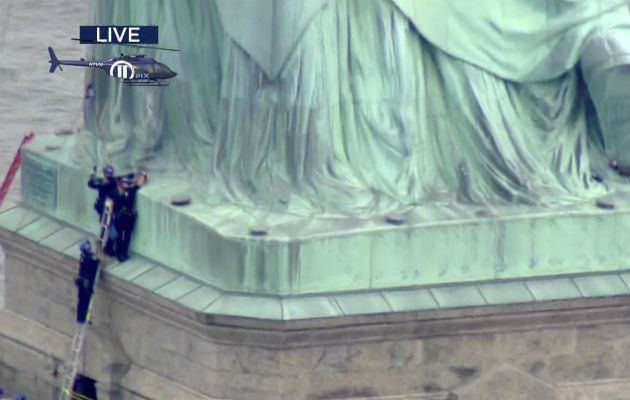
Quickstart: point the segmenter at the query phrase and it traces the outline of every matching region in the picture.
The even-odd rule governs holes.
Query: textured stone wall
[[[289,323],[223,318],[207,319],[112,277],[98,285],[94,322],[86,341],[86,372],[100,381],[101,399],[281,399],[285,400],[366,399],[529,399],[546,400],[583,399],[616,400],[630,398],[630,299],[625,297],[527,305],[371,316]],[[6,254],[6,310],[0,313],[0,382],[8,382],[8,390],[22,392],[35,399],[48,399],[61,379],[52,375],[55,366],[68,355],[77,298],[72,280],[75,269],[72,260],[14,236],[0,235]]]

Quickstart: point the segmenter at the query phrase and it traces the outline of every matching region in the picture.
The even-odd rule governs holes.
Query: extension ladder
[[[71,346],[71,355],[70,362],[68,366],[58,400],[69,400],[74,398],[72,389],[79,367],[81,354],[83,349],[84,339],[87,324],[77,322]],[[102,254],[106,244],[112,219],[113,203],[111,199],[106,199],[105,206],[101,221],[98,239],[97,240],[95,257],[102,259],[97,268],[95,281],[98,279],[101,267],[104,262]],[[88,308],[87,318],[86,322],[91,322],[91,313],[94,295],[95,292],[93,287],[92,296]]]

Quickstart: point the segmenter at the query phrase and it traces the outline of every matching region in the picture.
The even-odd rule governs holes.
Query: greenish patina
[[[163,177],[154,180],[137,194],[138,223],[132,245],[133,251],[179,272],[223,290],[251,294],[290,295],[419,286],[437,284],[540,277],[591,272],[627,271],[630,252],[627,239],[630,234],[630,187],[611,179],[608,183],[612,190],[604,199],[615,205],[614,209],[600,209],[593,200],[555,207],[537,208],[525,205],[483,207],[467,204],[455,204],[449,207],[434,205],[412,208],[399,216],[403,221],[402,225],[391,224],[382,216],[376,215],[370,218],[285,215],[261,209],[245,211],[236,205],[229,204],[210,206],[202,202],[203,196],[196,193],[192,205],[181,207],[171,206],[170,199],[186,183]],[[41,138],[25,150],[28,159],[38,157],[47,162],[57,161],[59,206],[56,211],[42,210],[54,218],[88,232],[97,232],[98,226],[92,206],[96,194],[85,186],[85,170],[64,162],[58,151],[46,151],[47,140],[60,140],[55,138]],[[36,240],[60,227],[53,221],[41,221],[24,230]],[[146,264],[124,267],[131,274],[147,272]],[[255,236],[250,233],[252,227],[267,226],[267,236]],[[25,195],[24,204],[38,210],[38,204]],[[143,284],[152,285],[153,277],[147,277]],[[64,206],[72,197],[74,208]],[[167,273],[155,268],[158,278]],[[69,145],[78,137],[65,139]]]
[[[552,300],[567,300],[630,295],[630,272],[601,272],[566,274],[559,277],[526,278],[472,283],[452,283],[448,285],[430,285],[415,287],[365,290],[353,293],[329,291],[321,294],[272,296],[252,293],[239,293],[221,289],[150,259],[136,255],[123,264],[113,263],[107,269],[108,275],[137,285],[150,292],[200,313],[230,316],[290,321],[303,319],[373,314],[392,312],[435,310],[454,308],[541,302]],[[78,259],[78,242],[90,233],[80,231],[22,207],[16,207],[0,213],[0,238],[4,232],[14,232],[18,235],[33,240],[43,246]],[[35,224],[57,227],[46,235],[34,237],[32,228]]]
[[[606,167],[611,158],[630,166],[630,18],[623,0],[529,1],[355,0],[271,1],[222,0],[179,3],[141,0],[131,3],[108,0],[93,3],[93,23],[106,25],[159,24],[161,45],[180,48],[181,53],[149,53],[179,73],[167,88],[130,88],[98,71],[85,74],[96,96],[85,100],[85,130],[65,140],[60,151],[47,151],[45,138],[27,147],[25,161],[57,165],[57,191],[24,192],[24,203],[83,230],[97,231],[91,204],[94,196],[84,186],[91,165],[112,162],[120,172],[146,167],[152,178],[136,199],[140,217],[131,249],[180,273],[141,265],[120,267],[141,285],[169,296],[180,295],[197,280],[218,290],[238,292],[232,300],[217,300],[212,307],[224,310],[247,303],[248,295],[303,295],[342,291],[377,290],[464,282],[547,277],[562,274],[628,271],[630,214],[627,184]],[[449,305],[462,295],[480,303],[520,301],[530,293],[515,289],[513,298],[488,286],[488,298],[469,288],[431,293]],[[363,303],[384,310],[388,302],[377,296],[362,298],[349,294],[337,303],[351,314]],[[550,299],[573,286],[555,282],[529,291]],[[191,194],[192,204],[178,209],[169,204],[173,195]],[[595,208],[595,199],[605,196],[617,206],[612,211]],[[214,294],[210,289],[183,297],[194,303]],[[94,58],[111,57],[115,49],[96,46]],[[597,294],[600,284],[586,283],[585,289]],[[277,303],[264,307],[266,315],[275,315]],[[253,237],[251,231],[265,231],[267,236]]]
[[[141,287],[152,293],[201,313],[288,321],[301,319],[371,314],[390,312],[415,311],[523,303],[532,303],[553,300],[568,300],[598,297],[625,296],[630,295],[630,272],[605,272],[569,274],[557,277],[503,280],[491,282],[457,283],[409,288],[375,289],[352,293],[327,292],[322,294],[273,296],[226,291],[143,257],[135,256],[123,264],[114,263],[107,268],[108,274]],[[78,242],[88,234],[56,222],[45,216],[21,207],[17,207],[0,213],[0,228],[36,241],[41,245],[78,259]],[[57,229],[44,238],[33,238],[30,227],[38,223],[42,225],[57,225]]]
[[[420,0],[245,1],[219,0],[173,6],[166,2],[132,3],[105,1],[94,3],[94,23],[158,23],[163,44],[183,49],[182,53],[151,53],[180,73],[168,89],[131,89],[97,71],[86,79],[94,84],[95,98],[86,102],[87,130],[98,145],[99,159],[110,159],[120,168],[147,166],[152,170],[187,171],[210,201],[305,215],[374,215],[431,203],[524,203],[538,206],[570,202],[602,194],[603,187],[590,179],[592,170],[600,172],[612,157],[630,165],[630,93],[630,45],[626,39],[630,29],[630,19],[623,0],[587,1],[546,1],[486,0],[479,2]],[[110,57],[115,49],[97,47],[96,57]]]

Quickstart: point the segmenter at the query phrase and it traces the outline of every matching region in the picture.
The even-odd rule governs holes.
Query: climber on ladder
[[[75,280],[78,290],[77,322],[83,324],[86,322],[89,307],[94,291],[94,286],[100,261],[94,254],[90,241],[87,239],[80,244],[80,262],[79,275]]]

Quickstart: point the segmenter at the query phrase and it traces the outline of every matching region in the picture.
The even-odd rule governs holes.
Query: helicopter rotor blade
[[[181,51],[178,49],[173,49],[160,47],[154,46],[133,45],[132,45],[125,45],[123,46],[127,46],[139,48],[143,48],[156,49],[170,51]]]
[[[170,51],[180,51],[179,49],[175,49],[159,47],[155,46],[135,45],[136,44],[122,44],[118,43],[115,45],[124,46],[138,48],[143,48],[156,49]],[[86,40],[82,40],[78,38],[71,38],[71,40],[86,42],[96,44],[110,44],[108,43],[101,43],[96,41]]]

